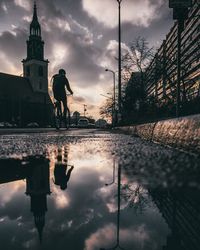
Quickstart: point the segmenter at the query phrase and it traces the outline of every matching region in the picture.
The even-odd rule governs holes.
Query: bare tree
[[[127,206],[134,209],[136,213],[141,214],[146,210],[149,204],[149,201],[148,192],[144,187],[139,184],[134,183],[133,185],[132,183],[130,184],[131,183],[127,184],[121,185],[121,195],[125,202]]]
[[[149,64],[152,60],[154,56],[154,49],[153,47],[149,47],[149,45],[145,38],[141,37],[137,37],[135,40],[130,43],[127,53],[122,57],[123,77],[125,81],[129,80],[132,73],[133,72],[140,72],[141,74],[141,84],[145,85],[144,84],[144,73]]]
[[[100,107],[100,114],[102,117],[103,118],[107,118],[111,119],[112,117],[114,104],[112,99],[111,98],[107,98],[109,99],[106,99],[106,102],[102,105],[104,106]]]

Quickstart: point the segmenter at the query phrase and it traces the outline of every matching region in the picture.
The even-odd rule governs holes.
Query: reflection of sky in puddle
[[[55,249],[94,250],[102,248],[109,248],[115,245],[116,239],[117,207],[117,187],[116,183],[105,187],[105,183],[112,181],[113,161],[114,155],[95,149],[95,143],[91,143],[87,147],[82,144],[71,144],[58,148],[54,147],[49,148],[50,156],[50,186],[51,194],[47,196],[47,206],[46,219],[43,234],[43,238],[42,249]],[[169,232],[164,220],[147,195],[147,191],[141,186],[139,190],[145,203],[143,213],[137,206],[139,199],[137,195],[126,195],[138,187],[137,183],[132,183],[126,175],[122,173],[122,196],[120,230],[120,243],[126,250],[153,249],[162,249],[162,246],[166,244],[166,238]],[[34,224],[33,214],[31,212],[30,197],[25,194],[27,190],[25,180],[19,180],[17,181],[0,185],[0,239],[3,244],[3,249],[39,249],[39,242],[36,228]],[[55,185],[55,163],[58,164],[58,153],[63,156],[59,160],[59,164],[63,163],[75,166],[74,167],[66,190],[61,190],[59,185]],[[132,201],[132,207],[127,205]],[[32,181],[30,176],[29,185]],[[40,168],[44,167],[40,163]]]

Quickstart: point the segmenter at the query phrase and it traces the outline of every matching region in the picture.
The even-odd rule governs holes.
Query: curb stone
[[[200,115],[193,115],[189,116],[177,118],[161,121],[139,125],[125,126],[115,128],[132,135],[138,136],[144,139],[171,146],[189,151],[200,153]]]

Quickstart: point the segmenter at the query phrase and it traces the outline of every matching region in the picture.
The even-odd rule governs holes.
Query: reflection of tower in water
[[[38,231],[39,235],[40,242],[42,242],[42,237],[43,229],[45,225],[45,214],[47,210],[47,195],[51,193],[50,191],[49,174],[49,161],[43,158],[39,158],[35,160],[32,162],[29,173],[26,179],[26,194],[30,196],[31,200],[31,212],[33,213],[34,217],[35,225]]]

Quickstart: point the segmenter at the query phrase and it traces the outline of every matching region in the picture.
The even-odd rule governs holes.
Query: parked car
[[[27,124],[27,126],[25,127],[30,128],[38,128],[39,126],[39,124],[35,122],[34,122]]]
[[[95,124],[91,123],[89,123],[88,126],[88,128],[96,128]]]
[[[79,118],[78,124],[78,128],[88,128],[89,124],[89,120],[86,118],[81,118],[80,120]]]
[[[11,128],[15,126],[11,124],[12,123],[6,122],[0,122],[0,128]]]
[[[70,125],[71,128],[76,128],[77,126],[77,125],[73,123],[73,124]]]
[[[0,122],[0,128],[4,128],[5,126],[4,127],[4,122]]]
[[[100,120],[97,120],[95,124],[96,128],[98,128],[103,129],[108,127],[108,125],[107,121],[103,119],[98,119]]]

